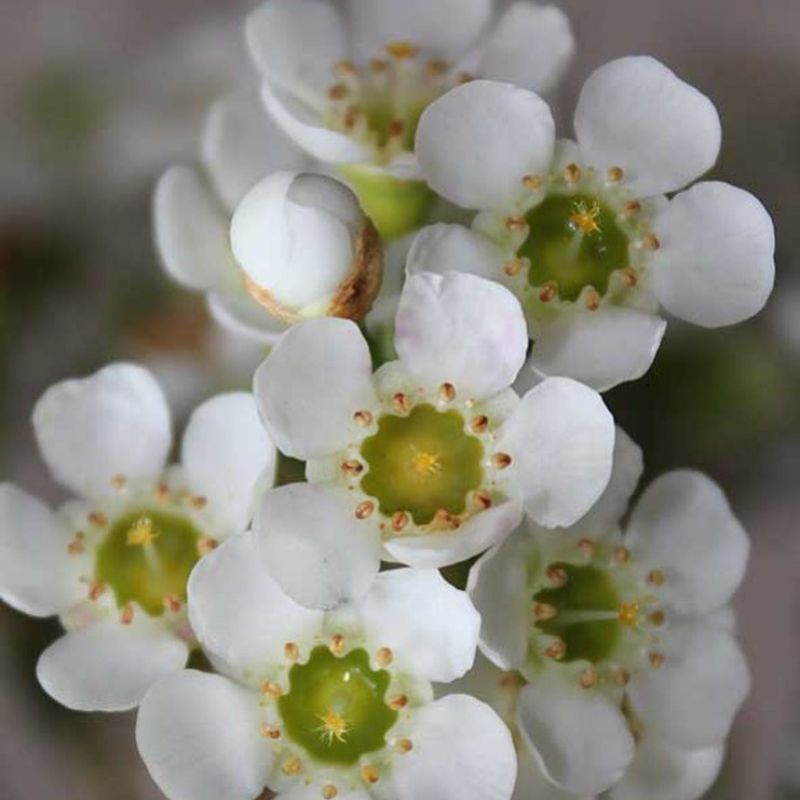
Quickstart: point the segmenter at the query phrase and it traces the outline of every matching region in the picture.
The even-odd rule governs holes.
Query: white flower
[[[244,272],[248,292],[274,316],[290,324],[309,317],[334,316],[360,320],[369,309],[381,286],[382,248],[375,228],[363,213],[354,194],[342,183],[328,176],[281,171],[265,178],[252,188],[237,207],[231,223],[231,242],[233,253]]]
[[[85,379],[64,381],[48,389],[34,408],[33,425],[41,453],[55,479],[78,496],[54,513],[41,501],[10,484],[0,484],[0,597],[10,605],[33,616],[59,615],[67,633],[42,653],[36,671],[43,688],[63,705],[80,710],[121,710],[134,707],[152,682],[163,674],[182,668],[194,641],[185,613],[186,579],[202,554],[247,525],[256,483],[271,483],[276,453],[258,418],[252,396],[244,392],[219,395],[195,409],[182,439],[182,465],[164,469],[171,442],[170,415],[161,390],[146,369],[118,362]]]
[[[704,475],[690,471],[671,471],[651,483],[634,508],[623,535],[617,525],[641,472],[641,453],[620,430],[617,437],[614,472],[601,502],[579,522],[567,530],[547,530],[529,523],[479,560],[470,575],[469,592],[482,617],[481,650],[503,670],[519,670],[531,683],[520,690],[517,721],[527,746],[555,785],[577,794],[595,794],[615,786],[614,798],[699,796],[688,788],[711,780],[734,715],[749,690],[749,670],[732,632],[732,613],[728,605],[743,576],[749,548],[748,539],[719,488]],[[666,784],[666,775],[685,788],[682,792]]]
[[[202,169],[186,165],[173,165],[160,178],[154,196],[153,209],[155,244],[164,269],[174,280],[189,288],[206,292],[210,313],[225,329],[258,342],[273,344],[285,328],[247,293],[242,273],[231,252],[229,232],[233,211],[249,190],[266,175],[278,170],[300,170],[309,166],[308,158],[273,125],[262,109],[255,93],[244,92],[223,97],[210,108],[202,131],[201,142]]]
[[[509,729],[487,705],[471,697],[457,694],[434,702],[431,681],[447,683],[463,675],[474,661],[480,620],[466,594],[448,585],[435,570],[398,569],[380,574],[363,600],[334,612],[313,611],[297,605],[280,590],[261,565],[258,544],[252,532],[232,538],[198,564],[189,581],[189,617],[204,648],[222,675],[185,671],[164,678],[149,691],[140,707],[136,732],[138,748],[153,778],[167,796],[176,800],[249,800],[260,795],[266,785],[284,800],[330,800],[334,798],[398,800],[507,800],[511,796],[517,768]]]
[[[380,557],[420,567],[437,567],[461,561],[488,549],[517,526],[524,510],[543,525],[570,524],[584,514],[604,489],[610,473],[614,434],[612,418],[597,393],[569,379],[546,380],[521,399],[509,388],[524,360],[528,340],[521,308],[511,293],[497,284],[464,273],[415,275],[406,282],[396,320],[395,345],[400,358],[373,372],[368,345],[353,322],[330,318],[306,321],[288,330],[256,373],[254,384],[261,415],[276,445],[286,454],[307,461],[307,483],[282,487],[263,496],[253,524],[263,537],[265,560],[286,593],[305,605],[326,608],[364,593],[378,568]]]
[[[700,182],[667,200],[663,194],[675,192],[699,177],[715,163],[720,145],[720,123],[710,100],[651,57],[626,57],[599,68],[584,84],[575,113],[576,142],[556,141],[550,109],[536,94],[508,85],[480,80],[455,89],[428,107],[419,124],[415,150],[432,189],[464,207],[482,210],[470,229],[438,225],[422,232],[411,255],[410,270],[444,271],[462,269],[501,281],[519,296],[525,308],[534,345],[529,366],[540,375],[568,375],[603,390],[647,372],[666,328],[658,307],[682,319],[708,327],[734,324],[760,311],[770,293],[774,276],[774,232],[770,217],[759,201],[749,193],[721,182]]]
[[[247,21],[247,36],[253,58],[263,75],[263,103],[277,124],[302,147],[320,161],[340,166],[357,190],[363,206],[383,236],[393,237],[419,226],[433,198],[421,178],[412,147],[419,116],[429,103],[453,86],[476,75],[510,81],[544,92],[553,86],[573,54],[574,44],[568,20],[558,8],[520,1],[510,5],[491,28],[492,0],[348,0],[339,8],[327,0],[267,0]]]

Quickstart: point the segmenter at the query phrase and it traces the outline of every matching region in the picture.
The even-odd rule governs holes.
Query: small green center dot
[[[597,663],[611,656],[620,638],[622,626],[628,623],[620,617],[623,610],[629,608],[621,603],[617,590],[612,580],[606,572],[592,565],[583,566],[560,562],[552,565],[552,569],[563,571],[567,579],[562,586],[544,589],[534,595],[534,602],[551,609],[547,619],[539,619],[534,626],[542,633],[557,637],[566,645],[566,651],[561,661],[568,662],[583,660]]]
[[[381,512],[387,516],[399,511],[408,512],[418,526],[429,523],[440,509],[453,514],[461,514],[466,508],[468,493],[480,486],[483,479],[483,446],[478,438],[466,431],[463,415],[454,410],[439,412],[430,404],[415,406],[407,416],[384,415],[378,419],[378,431],[362,443],[361,453],[370,468],[361,481],[362,490],[379,501]]]
[[[307,663],[294,665],[289,672],[289,691],[278,699],[278,707],[287,736],[304,748],[309,755],[322,762],[338,764],[354,764],[364,754],[381,749],[385,744],[385,736],[397,719],[398,714],[387,705],[385,696],[391,679],[387,670],[371,670],[368,653],[363,649],[356,649],[341,657],[334,655],[329,648],[320,646],[313,650]]]
[[[629,267],[629,240],[617,221],[615,212],[590,195],[550,195],[527,213],[526,219],[529,229],[528,237],[519,250],[519,255],[530,260],[529,282],[537,288],[551,282],[557,284],[561,300],[576,301],[584,287],[591,286],[602,295],[607,291],[612,272]]]
[[[163,615],[167,598],[177,598],[182,602],[186,602],[186,584],[190,573],[199,558],[198,544],[203,534],[193,524],[180,514],[148,509],[143,509],[126,514],[114,523],[97,551],[94,579],[113,588],[117,604],[121,607],[132,601],[138,603],[146,613],[155,616]]]

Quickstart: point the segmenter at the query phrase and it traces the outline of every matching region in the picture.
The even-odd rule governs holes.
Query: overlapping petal
[[[409,274],[428,272],[443,274],[452,271],[469,273],[495,281],[501,273],[504,254],[485,237],[465,227],[455,224],[438,223],[422,229],[415,238],[409,251],[406,268]]]

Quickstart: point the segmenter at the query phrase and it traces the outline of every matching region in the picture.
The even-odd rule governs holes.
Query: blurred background
[[[58,379],[91,371],[113,358],[137,359],[152,368],[166,387],[180,420],[195,402],[222,388],[246,385],[261,351],[223,336],[208,320],[201,298],[170,285],[158,267],[151,242],[150,198],[158,172],[174,160],[193,161],[204,108],[219,94],[254,80],[243,46],[240,24],[253,2],[201,0],[0,0],[0,477],[56,501],[60,498],[37,454],[29,424],[30,409],[42,390]],[[723,153],[713,175],[756,193],[775,217],[778,241],[776,290],[765,312],[748,324],[718,332],[671,325],[653,370],[642,380],[606,395],[619,421],[644,448],[649,476],[684,464],[704,469],[722,484],[754,541],[749,573],[738,599],[741,635],[754,673],[754,690],[734,728],[727,764],[713,797],[728,800],[800,800],[800,510],[800,186],[800,2],[796,0],[602,0],[560,0],[578,35],[578,55],[554,100],[566,133],[580,84],[593,68],[618,55],[648,53],[662,60],[714,99],[723,120]],[[0,796],[5,800],[38,798],[147,800],[161,797],[135,755],[132,715],[80,715],[64,711],[44,695],[33,676],[36,656],[59,633],[56,621],[34,621],[0,605]]]

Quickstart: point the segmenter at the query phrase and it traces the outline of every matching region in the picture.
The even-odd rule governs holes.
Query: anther
[[[374,766],[368,764],[361,767],[360,774],[361,778],[365,783],[374,784],[378,782],[380,777],[378,771]]]
[[[502,452],[498,452],[493,455],[491,460],[493,466],[497,469],[504,469],[510,466],[512,462],[512,458],[509,454]]]
[[[439,78],[445,74],[447,70],[447,64],[444,60],[438,59],[432,59],[426,65],[426,74],[429,79],[434,79]]]
[[[624,282],[630,287],[634,287],[638,284],[639,278],[638,273],[631,267],[627,267],[619,270],[619,273]]]
[[[361,117],[362,113],[361,109],[356,105],[349,105],[345,111],[343,119],[344,127],[349,130],[353,128]]]
[[[601,298],[598,292],[593,288],[591,288],[585,292],[585,304],[587,309],[591,311],[595,311],[600,307]]]
[[[191,506],[195,509],[199,510],[205,508],[208,502],[206,496],[197,495],[190,497],[189,502]]]
[[[483,433],[487,430],[489,423],[489,419],[485,414],[475,416],[471,421],[470,426],[474,433]]]
[[[85,543],[84,545],[85,535],[83,532],[77,532],[67,545],[67,550],[70,555],[75,555],[83,553],[85,550]]]
[[[614,549],[613,558],[616,563],[621,565],[626,563],[630,560],[631,556],[630,550],[624,546],[619,546]]]
[[[630,681],[631,676],[629,672],[625,669],[620,667],[615,669],[612,674],[613,674],[613,679],[616,684],[623,687],[627,685]]]
[[[471,73],[464,71],[462,71],[455,76],[455,85],[462,85],[471,82],[475,80],[475,76]]]
[[[456,393],[454,385],[448,382],[444,382],[441,386],[438,394],[440,401],[449,403],[455,399]]]
[[[170,612],[176,613],[180,611],[183,605],[179,596],[175,593],[168,593],[164,599],[164,605]]]
[[[364,467],[362,463],[356,459],[350,459],[342,462],[341,467],[342,472],[347,475],[354,476],[358,475],[363,471]]]
[[[554,281],[548,281],[540,288],[539,297],[540,301],[544,303],[549,303],[558,295],[558,284]]]
[[[403,511],[397,511],[392,516],[391,522],[392,530],[396,533],[401,533],[407,525],[409,521],[409,515]]]
[[[565,167],[564,174],[565,180],[571,183],[575,183],[580,180],[581,176],[581,170],[579,166],[575,163],[571,163]]]
[[[348,87],[342,83],[338,83],[331,86],[328,90],[328,97],[332,100],[340,100],[346,97],[349,93]]]
[[[379,73],[385,72],[389,67],[389,63],[384,59],[372,58],[374,59],[370,59],[369,64],[370,69],[374,72]]]
[[[363,520],[367,518],[373,513],[375,506],[373,502],[366,499],[357,505],[355,511],[355,517],[360,520]]]
[[[214,550],[218,546],[218,542],[213,537],[204,536],[199,539],[197,543],[197,551],[200,556],[206,555]]]
[[[538,602],[533,605],[533,611],[535,618],[539,621],[544,621],[552,619],[557,616],[557,608],[551,604]]]
[[[372,422],[373,416],[371,412],[367,410],[360,410],[354,413],[353,419],[357,424],[362,427],[368,427]]]
[[[665,660],[665,656],[660,653],[654,652],[649,654],[649,658],[651,665],[655,668],[660,668],[663,664]]]
[[[391,648],[383,647],[376,652],[376,660],[379,666],[384,667],[388,667],[392,662],[394,657]]]
[[[626,203],[623,210],[626,216],[631,216],[638,214],[641,210],[641,202],[634,200]]]
[[[647,582],[652,585],[658,587],[663,586],[665,582],[665,575],[661,570],[655,569],[649,572],[647,576]]]
[[[485,510],[490,509],[493,503],[491,494],[486,490],[476,490],[472,496],[476,507],[481,510]]]
[[[399,41],[395,42],[392,42],[385,46],[385,50],[394,58],[400,61],[407,60],[417,55],[419,51],[419,47],[416,45],[408,42]]]
[[[597,544],[592,539],[586,538],[581,538],[577,544],[578,548],[586,559],[592,560],[597,552]]]
[[[461,521],[458,516],[444,509],[440,508],[435,513],[431,523],[432,527],[442,530],[454,530],[460,527]]]
[[[88,519],[89,523],[98,528],[102,528],[106,526],[108,522],[107,517],[101,512],[93,511],[88,514]]]
[[[648,621],[652,626],[656,627],[660,627],[664,625],[666,619],[665,614],[662,610],[656,610],[649,613],[648,617]]]
[[[507,230],[514,232],[519,232],[525,230],[527,227],[527,223],[524,216],[514,215],[506,218],[505,223]]]
[[[633,602],[635,603],[621,603],[618,610],[618,619],[621,624],[628,627],[634,626],[637,622],[640,608],[639,603]]]
[[[406,127],[405,121],[398,119],[394,119],[389,122],[387,129],[388,136],[392,138],[399,138],[404,134]]]
[[[507,276],[512,277],[518,274],[523,269],[523,261],[519,258],[512,258],[504,264],[503,271]]]
[[[395,711],[399,711],[406,707],[408,703],[408,699],[406,695],[400,694],[390,698],[387,703],[390,708]]]
[[[395,747],[395,751],[401,754],[406,754],[410,752],[413,748],[413,744],[411,740],[407,738],[402,738],[396,742]]]
[[[283,690],[279,683],[265,679],[261,684],[260,688],[262,693],[273,700],[277,699],[283,695]]]
[[[557,587],[563,587],[568,581],[568,574],[564,568],[556,565],[552,565],[547,568],[545,575],[550,582]]]
[[[129,625],[133,622],[134,616],[134,608],[129,602],[122,607],[120,614],[120,620],[123,625]]]
[[[528,189],[532,191],[536,191],[540,189],[542,185],[542,181],[541,177],[534,175],[525,175],[522,180],[523,186]]]
[[[274,740],[281,738],[281,733],[280,729],[269,725],[265,723],[260,726],[260,734],[262,738],[266,738]]]
[[[88,599],[91,601],[96,601],[106,590],[106,584],[100,581],[90,581],[88,593]]]
[[[115,488],[120,489],[122,488],[127,484],[127,477],[121,474],[117,474],[112,477],[112,483]]]
[[[357,74],[357,68],[353,62],[349,60],[339,60],[334,67],[334,74],[339,77],[345,78],[346,77],[351,77]]]
[[[281,769],[286,776],[292,777],[298,774],[302,766],[300,759],[296,756],[291,756],[283,765]]]
[[[580,685],[586,689],[592,688],[598,684],[598,675],[597,670],[593,667],[589,667],[582,672],[580,679]]]
[[[332,784],[327,784],[322,787],[321,794],[324,800],[332,800],[337,797],[338,791],[336,787]]]
[[[607,175],[609,182],[616,183],[622,180],[624,176],[624,170],[618,166],[613,166],[608,169]]]
[[[339,656],[343,654],[345,649],[345,637],[341,634],[336,634],[331,637],[329,648],[333,654]]]
[[[292,662],[296,661],[299,657],[299,649],[297,644],[293,642],[287,642],[284,646],[284,654],[287,659]]]
[[[392,406],[396,413],[401,414],[407,413],[410,408],[410,403],[407,395],[402,392],[397,392],[392,399]]]
[[[650,251],[656,251],[660,249],[661,245],[660,241],[656,235],[651,233],[643,237],[642,244],[644,248]]]
[[[565,657],[567,650],[566,643],[562,640],[558,639],[545,649],[545,655],[553,660],[560,661]]]
[[[170,491],[168,486],[163,483],[156,488],[155,493],[156,499],[160,502],[164,502],[168,500],[170,495]]]

